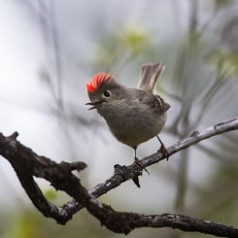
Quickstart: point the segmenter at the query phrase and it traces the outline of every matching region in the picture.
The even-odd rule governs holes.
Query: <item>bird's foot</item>
[[[159,151],[165,156],[165,157],[167,161],[168,161],[168,160],[170,156],[165,146],[163,145],[162,144]]]
[[[132,181],[135,183],[138,188],[140,188],[139,177],[140,174],[141,176],[142,174],[142,173],[141,169],[137,167],[133,169],[133,166],[128,166],[128,167],[124,165],[125,166],[122,166],[118,164],[114,165],[114,175],[119,175],[121,176],[123,180],[128,180],[128,177],[131,177]],[[134,174],[139,174],[137,175]]]
[[[141,169],[146,171],[149,176],[151,174],[149,172],[139,159],[135,157],[134,161],[135,159],[134,163],[136,163]]]
[[[160,152],[164,155],[167,160],[167,162],[170,156],[165,146],[160,139],[161,146],[159,150],[157,151]]]

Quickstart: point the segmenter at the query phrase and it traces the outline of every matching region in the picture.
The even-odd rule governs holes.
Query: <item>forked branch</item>
[[[46,217],[50,217],[56,220],[60,224],[64,224],[71,219],[74,214],[84,207],[104,225],[112,231],[127,234],[132,230],[139,227],[168,227],[180,229],[186,231],[195,231],[214,235],[222,237],[238,237],[238,228],[226,225],[182,215],[169,214],[153,215],[148,215],[126,212],[118,212],[109,206],[99,202],[96,198],[106,193],[126,181],[142,174],[141,167],[136,164],[128,166],[115,166],[115,172],[113,176],[103,183],[96,186],[93,190],[89,191],[82,185],[79,178],[72,173],[73,170],[82,171],[87,165],[83,162],[79,162],[69,163],[65,162],[57,163],[43,156],[38,155],[30,149],[20,143],[17,139],[18,133],[14,133],[8,137],[0,134],[0,154],[9,161],[15,170],[19,180],[32,202]],[[215,136],[230,131],[238,129],[238,119],[236,118],[215,125],[203,130],[194,132],[189,136],[179,141],[173,145],[167,148],[169,155],[173,154],[210,137]],[[74,199],[60,207],[56,206],[48,201],[44,196],[38,185],[34,180],[34,176],[46,179],[50,182],[55,189],[64,191]],[[161,153],[157,152],[141,160],[141,162],[145,167],[164,160],[165,156]]]

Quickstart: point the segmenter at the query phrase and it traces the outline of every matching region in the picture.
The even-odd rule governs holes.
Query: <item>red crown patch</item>
[[[92,78],[86,85],[88,92],[94,92],[96,88],[97,89],[102,83],[102,82],[106,81],[112,78],[113,77],[109,74],[104,72],[99,72],[101,73],[98,73],[92,77]]]

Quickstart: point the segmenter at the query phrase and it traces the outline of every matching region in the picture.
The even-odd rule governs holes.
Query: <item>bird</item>
[[[118,83],[110,73],[100,72],[94,75],[86,85],[87,90],[90,101],[86,105],[92,106],[88,110],[96,109],[99,114],[104,118],[113,136],[120,142],[134,149],[134,160],[139,166],[143,167],[138,159],[136,154],[138,146],[152,138],[157,136],[161,144],[161,152],[166,153],[165,146],[158,136],[165,124],[167,117],[167,112],[170,106],[161,96],[153,93],[156,83],[166,67],[159,62],[154,63],[150,63],[142,65],[141,70],[141,76],[138,84],[136,88],[130,88]]]

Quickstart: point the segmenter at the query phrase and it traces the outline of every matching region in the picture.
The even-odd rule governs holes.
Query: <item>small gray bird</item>
[[[86,104],[93,106],[89,109],[97,109],[98,113],[105,119],[113,135],[121,142],[133,148],[134,149],[135,161],[140,165],[139,161],[136,156],[136,150],[139,144],[143,143],[156,136],[160,133],[166,121],[167,111],[171,106],[163,100],[159,95],[154,95],[153,91],[156,83],[163,71],[165,67],[158,62],[154,64],[147,64],[142,66],[141,74],[141,78],[137,87],[138,88],[128,88],[123,86],[114,80],[114,79],[109,73],[101,72],[93,76],[91,80],[86,85],[89,97],[91,102]],[[162,141],[158,138],[161,144],[161,149],[165,149]]]

